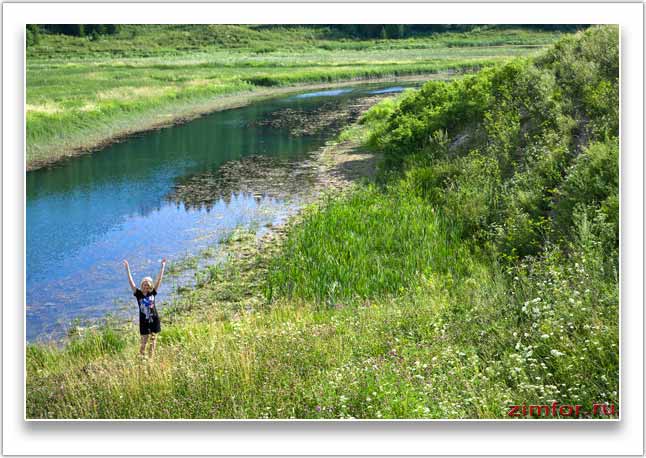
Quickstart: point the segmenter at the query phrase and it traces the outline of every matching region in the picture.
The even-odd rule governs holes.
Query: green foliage
[[[39,44],[40,40],[40,26],[32,24],[28,24],[26,27],[26,44],[27,48],[29,48]]]
[[[394,112],[397,105],[395,97],[390,97],[382,100],[368,109],[361,117],[359,120],[359,124],[368,124],[373,129],[379,129],[388,119]]]
[[[33,25],[32,27],[54,34],[61,34],[70,36],[81,37],[85,36],[112,35],[118,33],[120,26],[116,24],[44,24],[40,25]]]
[[[618,400],[618,321],[618,284],[615,272],[606,270],[603,262],[605,257],[603,246],[590,230],[590,222],[582,216],[575,223],[578,237],[568,245],[568,255],[556,246],[547,245],[541,256],[519,265],[514,271],[514,285],[513,290],[515,304],[508,312],[512,318],[512,326],[517,329],[512,342],[515,353],[509,354],[508,364],[519,369],[514,376],[523,393],[523,398],[531,402],[556,398],[563,403],[593,404],[598,398],[616,404]]]
[[[456,163],[457,168],[456,173],[445,182],[443,197],[440,201],[447,214],[455,215],[455,220],[460,226],[464,234],[472,234],[479,228],[488,226],[492,215],[499,206],[501,183],[499,163],[474,151]]]
[[[91,330],[81,337],[73,338],[68,344],[65,351],[70,355],[77,358],[96,358],[97,356],[115,354],[120,352],[126,347],[126,341],[120,333],[108,326],[97,331]]]
[[[504,254],[512,257],[538,253],[545,240],[568,233],[573,209],[578,203],[606,208],[601,216],[607,228],[616,222],[617,156],[618,140],[618,52],[616,27],[592,27],[574,37],[565,38],[535,61],[518,59],[451,82],[429,82],[419,91],[401,99],[396,108],[389,107],[388,115],[364,122],[370,127],[369,144],[385,153],[387,168],[397,168],[415,176],[415,187],[467,229],[465,234],[495,241]],[[471,170],[477,170],[480,164],[471,164],[470,158],[474,152],[497,164],[495,173],[485,172],[492,186],[485,186]],[[605,147],[591,147],[593,152],[581,154],[570,171],[570,165],[579,152],[595,141],[605,142]],[[479,189],[494,189],[495,202],[484,192],[476,198]],[[420,163],[425,167],[437,168],[436,172],[413,171]],[[589,170],[584,171],[579,162],[588,164]],[[425,173],[429,183],[419,183]]]
[[[607,252],[613,254],[613,258],[617,257],[619,227],[619,150],[618,139],[613,139],[602,143],[594,143],[588,146],[576,159],[570,168],[566,177],[559,189],[559,198],[556,207],[556,226],[560,232],[571,237],[573,233],[575,210],[582,211],[592,219],[593,229],[600,238]]]
[[[547,51],[537,60],[537,65],[550,70],[555,75],[562,94],[566,95],[563,99],[566,110],[579,120],[579,136],[589,136],[603,140],[607,137],[618,136],[619,113],[617,109],[619,101],[619,55],[617,51],[619,46],[619,32],[617,26],[593,27],[584,33],[580,33],[573,37],[565,38]]]
[[[373,24],[335,26],[317,25],[232,25],[217,24],[205,25],[187,25],[173,24],[157,25],[101,24],[71,25],[51,24],[38,26],[45,34],[42,45],[29,51],[28,55],[46,58],[63,57],[85,57],[96,58],[98,54],[126,57],[176,56],[188,53],[205,52],[226,49],[249,52],[258,49],[272,49],[290,52],[308,52],[326,50],[359,50],[428,49],[445,50],[450,46],[455,54],[461,54],[460,48],[522,46],[529,49],[516,49],[520,53],[528,53],[531,47],[547,45],[561,36],[560,32],[535,30],[519,27],[514,28],[482,27],[467,31],[459,31],[455,29],[429,30],[411,28],[405,25],[389,24],[385,25]],[[99,46],[89,45],[83,35],[88,35],[95,30],[104,38]],[[388,39],[380,39],[383,30]],[[490,49],[489,54],[498,50]]]

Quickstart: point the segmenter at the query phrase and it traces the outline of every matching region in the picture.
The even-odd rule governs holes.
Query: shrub
[[[605,233],[604,244],[614,246],[618,240],[612,227],[618,220],[617,146],[618,124],[618,47],[616,27],[592,27],[572,37],[566,37],[536,60],[517,59],[450,82],[429,81],[417,92],[402,97],[396,105],[374,110],[374,119],[366,117],[365,123],[370,126],[369,145],[385,154],[385,169],[403,172],[411,190],[442,208],[446,216],[463,229],[463,235],[492,238],[505,255],[513,257],[537,254],[546,240],[555,238],[567,241],[573,236],[571,215],[576,204],[582,204],[595,214],[591,217],[598,230]],[[606,145],[588,147],[590,143]],[[573,171],[567,171],[574,161]]]
[[[561,233],[572,235],[574,210],[577,206],[588,209],[588,214],[596,214],[594,219],[607,228],[599,228],[605,235],[602,240],[607,248],[618,247],[619,202],[618,197],[619,175],[619,146],[617,138],[601,143],[593,143],[580,154],[570,168],[562,185],[559,189],[560,198],[556,206],[556,218],[555,225]]]

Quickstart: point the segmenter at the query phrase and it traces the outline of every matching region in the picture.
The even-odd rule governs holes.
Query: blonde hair
[[[146,276],[148,277],[144,277],[141,282],[140,287],[143,288],[144,283],[148,283],[150,287],[150,289],[153,289],[154,285],[153,286],[153,281],[152,277]]]

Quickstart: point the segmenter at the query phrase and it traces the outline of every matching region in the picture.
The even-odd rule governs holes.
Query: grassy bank
[[[360,183],[312,204],[284,231],[260,247],[250,235],[231,240],[232,258],[224,268],[212,268],[201,286],[178,301],[161,335],[157,359],[143,363],[136,361],[137,332],[119,333],[107,327],[75,339],[63,349],[29,345],[27,353],[27,417],[41,418],[506,418],[509,405],[581,404],[587,419],[594,403],[619,403],[618,300],[618,35],[616,27],[597,27],[559,42],[534,59],[518,59],[451,82],[430,81],[418,92],[407,93],[373,107],[342,138],[359,139],[384,158],[376,182]]]
[[[328,29],[307,29],[303,28],[267,29],[222,25],[218,26],[195,26],[189,30],[181,26],[123,26],[118,34],[94,40],[84,37],[42,34],[38,43],[27,49],[27,167],[32,169],[82,151],[103,145],[112,140],[131,133],[164,125],[205,112],[247,103],[250,98],[245,96],[227,100],[223,96],[255,93],[270,94],[272,88],[306,84],[453,71],[467,71],[520,55],[533,54],[558,37],[560,33],[519,30],[487,30],[394,40],[354,40],[332,36]]]

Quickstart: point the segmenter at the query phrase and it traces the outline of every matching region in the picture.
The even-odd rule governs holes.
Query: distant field
[[[60,35],[42,35],[38,44],[29,47],[27,53],[27,168],[33,168],[77,151],[94,147],[119,136],[193,114],[217,108],[212,102],[224,95],[247,93],[261,87],[265,89],[302,83],[320,83],[363,78],[430,73],[448,70],[464,71],[519,56],[533,55],[563,34],[556,32],[538,32],[523,30],[488,30],[386,40],[353,40],[336,37],[326,28],[316,29],[306,28],[262,29],[244,26],[132,26],[125,25],[116,36],[102,36],[98,40]]]

